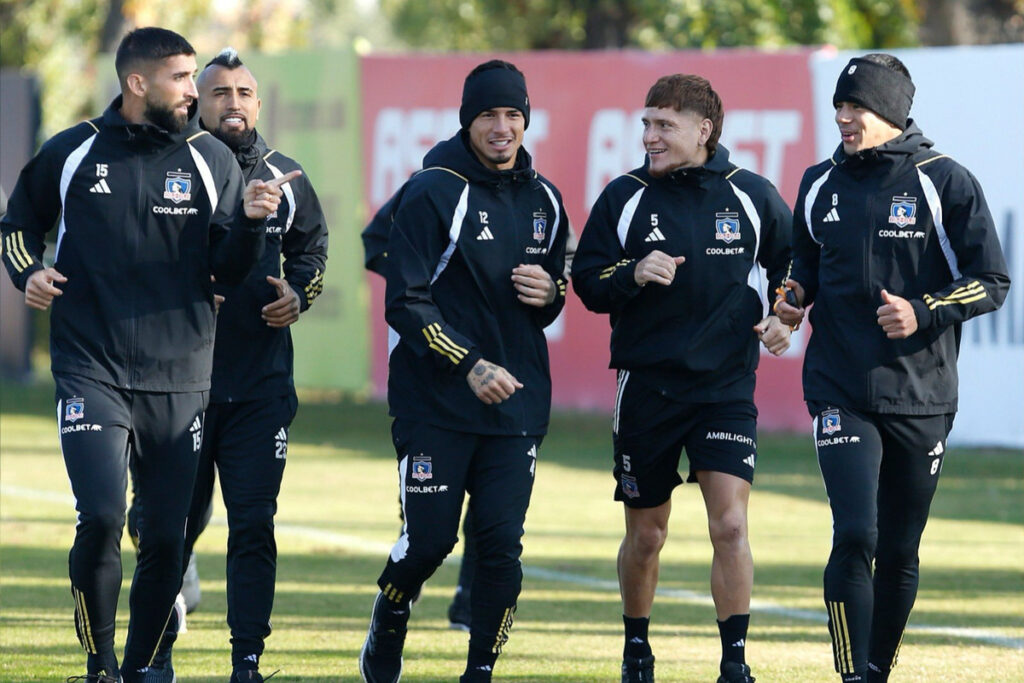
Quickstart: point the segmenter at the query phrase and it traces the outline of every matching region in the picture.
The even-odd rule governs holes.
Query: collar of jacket
[[[679,168],[672,171],[662,178],[665,182],[688,185],[695,184],[702,187],[706,186],[717,177],[724,175],[737,167],[729,161],[729,152],[727,148],[718,143],[715,153],[702,166]],[[649,170],[649,157],[644,167]]]
[[[483,165],[471,150],[468,135],[465,131],[461,131],[453,137],[437,144],[424,157],[423,168],[440,166],[451,169],[466,177],[471,182],[499,187],[516,183],[532,181],[538,175],[532,166],[532,158],[524,146],[519,148],[513,169],[499,171],[490,169]]]
[[[123,105],[123,95],[118,95],[103,113],[102,124],[107,128],[123,130],[129,142],[137,142],[148,141],[158,145],[182,144],[190,137],[200,131],[198,120],[197,106],[193,104],[189,111],[189,119],[182,131],[175,133],[163,129],[149,123],[137,124],[128,122],[122,115],[120,111]]]
[[[232,147],[232,150],[241,168],[247,174],[258,164],[260,159],[268,152],[268,148],[264,140],[255,129],[253,129],[247,142],[237,148]]]
[[[847,155],[843,150],[842,143],[838,146],[832,158],[834,163],[857,175],[884,173],[891,172],[921,152],[933,147],[934,143],[924,135],[913,119],[909,119],[907,128],[897,137],[879,146],[860,151],[852,155]]]

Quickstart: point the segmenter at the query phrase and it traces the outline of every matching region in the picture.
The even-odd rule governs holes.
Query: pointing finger
[[[280,187],[284,184],[302,175],[302,170],[294,170],[278,178],[266,181],[266,185],[276,188]]]

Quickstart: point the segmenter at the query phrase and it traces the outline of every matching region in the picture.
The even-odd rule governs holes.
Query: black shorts
[[[685,448],[690,467],[687,481],[696,482],[696,472],[705,470],[728,473],[752,483],[757,458],[756,437],[757,410],[752,400],[711,403],[683,403],[671,400],[655,389],[630,378],[630,372],[620,370],[613,426],[615,498],[632,508],[656,507],[669,500],[673,489],[683,482],[678,472],[681,454]]]

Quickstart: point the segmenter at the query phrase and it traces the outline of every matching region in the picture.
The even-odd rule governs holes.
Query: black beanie
[[[901,130],[906,129],[915,91],[915,87],[908,76],[871,61],[860,58],[852,58],[840,75],[833,98],[834,107],[841,102],[850,102],[865,107]]]
[[[468,129],[473,121],[481,112],[498,107],[507,107],[519,110],[524,116],[524,128],[528,127],[530,118],[530,108],[524,74],[501,65],[469,75],[465,80],[459,118],[462,129]]]

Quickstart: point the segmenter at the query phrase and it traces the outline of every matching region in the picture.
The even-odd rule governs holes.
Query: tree
[[[391,20],[397,34],[414,46],[435,49],[480,50],[639,48],[644,49],[695,48],[751,46],[774,47],[809,44],[832,44],[841,48],[867,47],[888,48],[916,45],[918,14],[914,0],[621,0],[437,0],[428,4],[417,0],[381,0],[382,10]]]
[[[928,45],[1011,43],[1024,42],[1024,0],[919,0],[921,15],[921,42]]]
[[[78,121],[97,115],[108,102],[108,94],[116,89],[111,60],[104,61],[102,55],[112,53],[127,30],[141,26],[161,26],[183,34],[197,50],[200,64],[228,44],[244,52],[251,50],[263,52],[384,43],[392,39],[388,27],[374,11],[362,12],[355,0],[307,0],[283,3],[276,0],[250,0],[230,5],[202,0],[61,0],[0,0],[0,66],[31,69],[38,74],[42,85],[42,135],[44,139]]]

